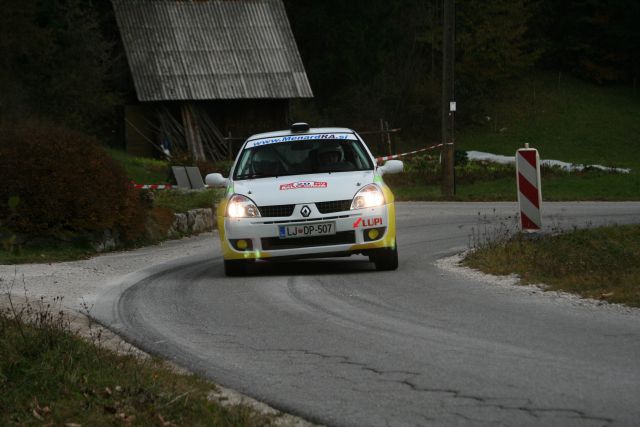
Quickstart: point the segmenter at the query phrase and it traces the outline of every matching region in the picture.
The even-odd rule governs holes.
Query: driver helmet
[[[269,175],[277,173],[278,169],[279,163],[276,153],[269,147],[265,147],[267,148],[262,148],[255,151],[252,160],[252,164],[254,172],[260,174]]]
[[[335,143],[321,143],[321,144],[318,150],[318,157],[321,162],[326,163],[336,163],[342,161],[344,157],[344,153],[342,148],[339,144]]]

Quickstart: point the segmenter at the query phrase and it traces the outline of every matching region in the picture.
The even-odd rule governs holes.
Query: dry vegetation
[[[640,225],[627,225],[578,230],[556,235],[547,235],[536,238],[531,238],[521,234],[509,239],[499,239],[482,243],[464,260],[464,264],[490,274],[503,275],[517,273],[523,283],[542,283],[547,285],[549,289],[576,293],[585,297],[593,298],[640,307]]]
[[[177,374],[162,361],[149,358],[141,359],[132,355],[119,355],[98,345],[100,334],[91,334],[90,342],[72,331],[67,316],[57,308],[60,304],[59,300],[51,304],[39,301],[18,307],[12,303],[0,312],[0,425],[58,425],[75,426],[88,425],[195,426],[201,425],[238,426],[271,425],[276,417],[261,414],[244,405],[223,406],[209,399],[209,394],[217,389],[214,385],[192,375]]]

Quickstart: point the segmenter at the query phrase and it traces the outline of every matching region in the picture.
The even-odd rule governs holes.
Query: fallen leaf
[[[41,421],[44,421],[44,418],[38,413],[36,409],[33,409],[32,412],[33,416],[37,419]]]

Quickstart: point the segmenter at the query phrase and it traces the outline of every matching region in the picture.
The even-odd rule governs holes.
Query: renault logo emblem
[[[306,205],[301,208],[300,212],[302,215],[302,216],[306,218],[307,217],[311,214],[311,209],[309,208],[310,207]]]

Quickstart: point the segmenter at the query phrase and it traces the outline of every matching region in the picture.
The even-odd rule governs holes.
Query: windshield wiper
[[[248,173],[246,174],[237,175],[234,179],[250,179],[261,178],[276,177],[278,176],[271,175],[267,175],[256,173]]]

